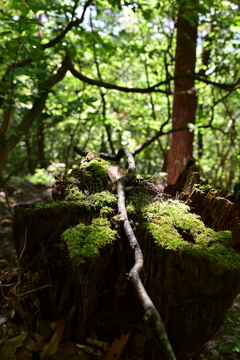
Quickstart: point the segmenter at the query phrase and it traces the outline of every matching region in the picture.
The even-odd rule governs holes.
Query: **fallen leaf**
[[[40,352],[44,346],[45,344],[45,342],[43,338],[39,334],[35,333],[31,336],[29,335],[26,340],[24,344],[25,347],[30,350],[36,352]]]
[[[122,334],[120,338],[119,339],[115,339],[111,346],[109,351],[108,352],[104,357],[103,360],[115,360],[119,359],[120,356],[131,335],[130,331],[126,334]]]
[[[0,351],[0,359],[3,360],[7,360],[13,357],[16,352],[17,348],[22,346],[26,338],[28,333],[26,332],[22,332],[20,335],[12,339],[8,340],[1,350]]]
[[[120,178],[126,175],[128,171],[126,170],[128,169],[125,169],[121,168],[116,165],[110,165],[108,168],[108,174],[112,182],[114,183]]]

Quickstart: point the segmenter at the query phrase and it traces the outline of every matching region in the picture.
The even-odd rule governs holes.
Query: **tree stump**
[[[13,230],[13,237],[19,261],[19,283],[16,291],[5,295],[15,299],[21,308],[21,321],[29,333],[44,335],[44,325],[60,321],[62,329],[61,333],[64,339],[84,344],[89,336],[111,344],[126,333],[127,343],[117,356],[122,352],[122,358],[165,359],[153,325],[147,319],[143,319],[143,309],[126,275],[134,264],[133,254],[119,221],[117,206],[116,185],[109,179],[108,172],[109,163],[94,153],[89,153],[81,165],[74,168],[70,175],[62,179],[58,179],[53,190],[53,195],[56,201],[51,204],[20,205],[15,207]],[[190,194],[182,193],[176,201],[159,192],[156,186],[140,178],[135,178],[126,189],[126,200],[127,212],[144,255],[144,270],[142,280],[149,295],[161,315],[165,327],[177,359],[182,360],[199,359],[207,342],[211,340],[224,321],[234,299],[240,291],[240,255],[236,252],[239,248],[239,212],[236,208],[235,204],[226,199],[195,189]],[[54,358],[54,351],[49,356],[42,350],[41,358]],[[89,358],[98,359],[93,353]],[[192,211],[201,216],[203,222]],[[49,339],[53,336],[50,331]]]

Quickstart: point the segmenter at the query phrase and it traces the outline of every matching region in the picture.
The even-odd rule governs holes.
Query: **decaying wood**
[[[237,199],[233,202],[228,199],[228,190],[224,188],[218,191],[212,190],[205,192],[193,187],[200,181],[199,167],[195,165],[195,161],[193,157],[189,157],[186,165],[183,171],[174,185],[168,185],[163,191],[173,196],[179,195],[179,200],[183,201],[192,208],[193,212],[199,215],[206,226],[211,228],[216,231],[227,230],[231,231],[232,235],[231,242],[231,246],[240,254],[240,201]]]
[[[114,339],[120,339],[123,334],[131,333],[129,341],[123,348],[122,358],[136,357],[148,360],[150,354],[159,360],[167,360],[157,338],[157,333],[151,321],[143,322],[144,313],[142,307],[130,281],[126,280],[126,274],[130,272],[135,263],[133,253],[124,230],[114,219],[114,215],[121,212],[114,206],[109,220],[118,234],[115,241],[101,249],[98,257],[79,265],[70,259],[66,245],[61,238],[61,234],[67,229],[81,223],[89,226],[99,214],[99,209],[78,206],[75,202],[62,201],[66,195],[66,182],[59,179],[56,197],[60,200],[52,206],[23,205],[15,207],[13,230],[13,238],[19,261],[19,272],[14,272],[14,279],[9,274],[2,278],[2,284],[14,283],[16,287],[14,294],[16,301],[22,308],[27,317],[22,318],[23,327],[38,335],[43,331],[42,326],[63,319],[65,323],[63,335],[63,339],[88,346],[86,338],[95,334],[94,339],[114,344]],[[148,294],[162,318],[164,326],[178,360],[199,359],[205,345],[214,335],[223,323],[227,313],[240,289],[240,271],[224,269],[216,264],[201,257],[194,257],[179,250],[175,251],[157,247],[151,234],[146,230],[147,218],[143,216],[139,218],[135,213],[128,215],[130,224],[134,226],[134,234],[144,255],[144,270],[141,275],[141,280]],[[173,191],[172,196],[176,196],[191,207],[192,211],[200,215],[205,223],[217,230],[227,229],[232,231],[232,239],[229,245],[238,251],[240,242],[239,233],[239,204],[224,198],[224,194],[205,193],[198,189],[194,189],[193,184],[196,178],[190,175],[187,185],[183,178]],[[154,201],[164,201],[164,197],[152,183],[142,180],[136,185],[128,185],[127,195],[147,194]],[[132,339],[140,336],[142,340],[142,349],[137,352],[130,346]],[[109,190],[109,185],[98,184],[94,189]],[[9,287],[3,287],[4,296],[10,297]],[[95,157],[91,154],[84,153],[89,161]],[[185,185],[186,192],[181,193]],[[115,155],[111,160],[118,160]],[[91,360],[97,359],[92,355]]]
[[[130,337],[131,333],[129,332],[126,334],[122,334],[120,338],[119,339],[115,339],[110,348],[108,352],[103,358],[103,360],[118,360],[124,348]]]
[[[230,230],[232,234],[231,245],[239,254],[240,252],[240,209],[239,202],[234,203],[223,197],[217,192],[210,191],[206,194],[198,189],[194,189],[190,195],[187,203],[193,208],[195,213],[199,215],[205,224],[207,226],[212,228],[217,231],[224,230]]]
[[[57,321],[53,335],[49,343],[47,343],[40,354],[40,356],[41,360],[47,359],[51,356],[54,355],[58,348],[63,335],[64,330],[65,326],[65,319],[61,318]]]
[[[167,360],[174,360],[176,359],[171,345],[166,332],[160,315],[146,291],[146,290],[140,278],[140,273],[142,272],[144,265],[143,255],[140,247],[129,221],[126,209],[125,198],[125,186],[134,178],[135,170],[135,162],[133,157],[129,151],[125,149],[120,149],[118,153],[117,159],[119,158],[119,154],[124,154],[128,162],[128,172],[125,176],[121,177],[117,180],[118,208],[121,222],[130,245],[134,252],[135,263],[128,274],[130,280],[145,311],[144,318],[146,321],[150,318],[155,326],[159,339]],[[106,154],[104,158],[108,158]],[[102,154],[100,154],[101,158]]]

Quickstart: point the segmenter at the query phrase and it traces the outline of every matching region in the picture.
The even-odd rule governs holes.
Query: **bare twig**
[[[128,277],[137,293],[145,312],[144,319],[151,319],[154,324],[164,352],[167,360],[176,360],[173,350],[167,335],[160,315],[146,291],[140,278],[140,272],[142,271],[144,262],[142,252],[129,221],[127,214],[125,203],[125,185],[131,181],[134,177],[135,171],[135,163],[132,155],[127,149],[120,149],[116,155],[111,155],[103,153],[99,153],[101,158],[112,160],[120,160],[124,155],[127,159],[128,163],[128,173],[117,180],[118,204],[118,211],[120,215],[120,221],[122,222],[124,230],[130,245],[134,251],[135,263],[128,275]],[[74,146],[74,150],[81,155],[85,156],[88,153]]]
[[[70,70],[72,75],[80,80],[89,84],[104,88],[116,90],[128,93],[150,93],[154,92],[167,94],[171,95],[172,91],[167,90],[159,89],[159,85],[160,86],[168,84],[173,81],[184,78],[191,78],[202,82],[208,85],[213,85],[227,91],[232,91],[239,87],[240,83],[240,78],[235,83],[231,83],[227,84],[214,82],[200,75],[195,73],[189,74],[183,74],[170,77],[163,81],[159,82],[152,86],[145,88],[132,88],[121,86],[90,78],[84,75],[75,69],[74,65],[71,63]]]
[[[160,130],[156,132],[156,133],[153,137],[136,147],[135,151],[133,152],[133,156],[137,155],[139,153],[151,144],[160,137],[164,135],[167,135],[173,132],[179,131],[186,130],[189,128],[187,127],[180,127],[175,129],[171,129],[167,131],[164,132],[162,129],[167,123],[168,125],[168,119],[167,121],[163,123]]]

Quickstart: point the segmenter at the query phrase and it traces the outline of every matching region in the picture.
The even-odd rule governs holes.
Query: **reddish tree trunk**
[[[194,9],[184,6],[183,5],[179,11],[177,26],[177,44],[176,51],[175,76],[192,73],[195,69],[196,57],[197,21],[197,16],[194,15]],[[194,91],[194,79],[190,78],[180,78],[175,81],[174,92],[172,118],[172,129],[175,129],[185,127],[190,123],[194,123],[197,102],[197,98]],[[193,133],[188,130],[180,130],[172,133],[170,137],[170,149],[168,157],[168,183],[175,183],[185,165],[187,157],[192,154],[193,140]],[[190,24],[189,20],[185,18],[185,14],[191,14],[191,19],[195,22]]]

